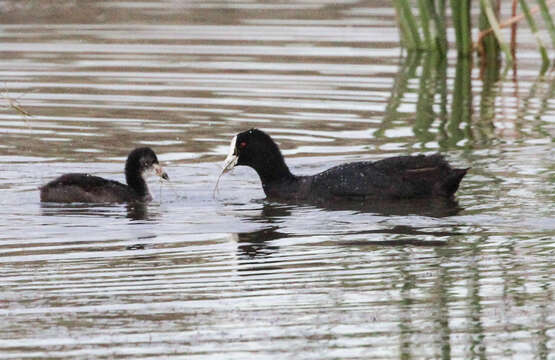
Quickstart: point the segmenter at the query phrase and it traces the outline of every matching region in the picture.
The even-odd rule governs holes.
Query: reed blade
[[[546,48],[540,35],[537,26],[528,6],[527,2],[524,0],[519,0],[519,3],[522,9],[528,23],[531,31],[535,38],[538,45],[539,49],[542,59],[542,67],[540,71],[543,75],[549,66],[549,59]]]
[[[412,49],[422,49],[422,41],[419,34],[417,23],[413,14],[412,13],[412,9],[410,5],[409,0],[399,0],[399,6],[401,10],[400,17],[400,22],[404,23],[404,27],[407,29],[407,33],[411,35],[412,40],[411,41]]]
[[[429,7],[429,0],[418,0],[419,10],[419,17],[423,35],[424,39],[425,48],[428,50],[432,50],[434,48],[432,40],[432,36],[430,28],[430,16],[432,13]]]
[[[537,0],[540,8],[541,13],[547,28],[551,38],[553,47],[555,48],[555,26],[553,20],[550,13],[548,5],[545,0]],[[550,2],[551,5],[554,2]]]
[[[479,37],[477,47],[479,51],[481,58],[481,72],[482,74],[487,66],[497,62],[499,57],[499,44],[494,34],[490,33],[482,37]],[[479,28],[481,32],[483,32],[491,28],[491,26],[486,15],[484,6],[480,4],[481,13],[479,19]],[[499,4],[499,0],[497,0],[497,5]]]
[[[430,0],[430,9],[432,16],[432,22],[434,31],[433,35],[435,40],[436,49],[438,49],[442,54],[446,55],[448,48],[446,27],[445,14],[445,0],[440,0],[436,2],[434,0]]]
[[[460,55],[469,55],[472,50],[471,30],[470,9],[470,0],[450,0],[453,25],[455,30],[457,50]]]
[[[500,47],[505,55],[508,66],[513,63],[513,57],[507,44],[504,40],[501,33],[501,29],[494,12],[490,0],[480,0],[486,16],[496,37]]]

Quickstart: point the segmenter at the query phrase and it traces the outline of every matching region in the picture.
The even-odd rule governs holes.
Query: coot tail
[[[460,169],[454,168],[456,169],[451,169],[451,173],[447,177],[444,182],[443,185],[444,192],[446,196],[453,196],[458,189],[461,181],[466,174],[469,168]]]

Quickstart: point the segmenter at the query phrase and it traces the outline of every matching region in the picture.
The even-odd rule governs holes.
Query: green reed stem
[[[480,0],[486,16],[496,37],[500,47],[505,55],[508,66],[513,63],[513,58],[511,54],[510,50],[507,44],[502,37],[500,27],[495,15],[493,8],[492,8],[490,0]]]
[[[411,35],[412,40],[408,48],[411,49],[422,49],[422,42],[418,31],[418,27],[414,16],[408,0],[398,0],[401,9],[400,16],[400,21],[406,29],[406,33]]]
[[[542,67],[540,71],[543,75],[549,66],[549,58],[544,44],[539,34],[537,26],[533,18],[527,3],[525,0],[518,0],[521,7],[533,34],[536,39],[542,58]]]
[[[451,0],[450,2],[451,6],[453,23],[455,28],[456,40],[457,48],[459,55],[469,55],[472,50],[471,29],[470,6],[470,0]]]
[[[460,5],[462,19],[461,20],[461,26],[463,54],[467,55],[471,53],[472,49],[471,27],[470,0],[460,0]]]
[[[395,8],[397,24],[399,29],[400,37],[400,41],[403,47],[408,48],[409,46],[409,39],[408,41],[409,34],[407,34],[407,30],[405,27],[405,25],[401,20],[402,11],[399,3],[398,0],[393,0],[393,4]]]
[[[394,0],[394,4],[396,8],[397,15],[399,26],[401,30],[401,36],[404,46],[409,49],[416,49],[416,44],[415,39],[412,31],[407,20],[404,15],[403,7],[401,5],[401,0]]]
[[[494,34],[487,34],[482,40],[482,44],[478,44],[483,46],[483,52],[484,58],[482,58],[483,64],[485,66],[492,63],[496,63],[499,56],[499,44]],[[480,4],[481,11],[479,19],[479,28],[481,31],[488,30],[491,26],[487,16],[483,4]]]
[[[448,45],[447,42],[445,15],[445,0],[441,0],[437,1],[437,6],[434,0],[430,0],[430,10],[432,17],[434,27],[434,33],[435,47],[444,54],[446,54]]]
[[[545,1],[546,0],[537,0],[539,5],[542,16],[549,32],[552,42],[554,48],[555,46],[555,25],[552,18],[548,7]]]
[[[430,0],[418,0],[419,10],[419,16],[425,43],[425,48],[428,50],[432,50],[434,47],[432,41],[432,37],[430,29],[430,19],[429,15],[433,13],[430,8]]]
[[[458,52],[460,53],[462,49],[461,46],[461,40],[462,36],[461,29],[461,18],[459,14],[459,10],[457,5],[458,1],[459,0],[450,0],[452,16],[452,20],[455,33],[456,43]]]

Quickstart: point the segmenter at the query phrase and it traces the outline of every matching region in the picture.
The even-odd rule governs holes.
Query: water
[[[256,359],[479,358],[553,359],[555,355],[554,255],[555,219],[554,165],[555,105],[552,74],[538,78],[539,60],[531,35],[521,27],[517,77],[494,82],[481,81],[479,69],[473,68],[470,88],[468,66],[450,54],[447,68],[431,57],[401,54],[393,12],[386,2],[329,1],[243,2],[196,1],[106,2],[0,1],[0,77],[6,88],[4,96],[13,100],[32,118],[8,106],[0,111],[0,317],[0,350],[2,358],[125,358]],[[216,200],[211,193],[233,134],[251,127],[260,127],[276,137],[294,174],[310,174],[347,161],[377,159],[401,154],[442,151],[456,167],[473,167],[459,189],[456,210],[426,204],[400,209],[329,209],[267,202],[253,170],[239,167],[222,179]],[[154,148],[172,180],[171,186],[150,182],[155,201],[143,207],[120,205],[40,205],[37,187],[64,172],[88,172],[123,181],[122,164],[131,148],[145,144]]]

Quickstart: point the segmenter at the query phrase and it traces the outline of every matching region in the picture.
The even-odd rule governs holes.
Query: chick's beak
[[[169,181],[169,177],[167,174],[159,164],[154,164],[153,167],[155,171],[156,175],[163,179],[167,181]]]

